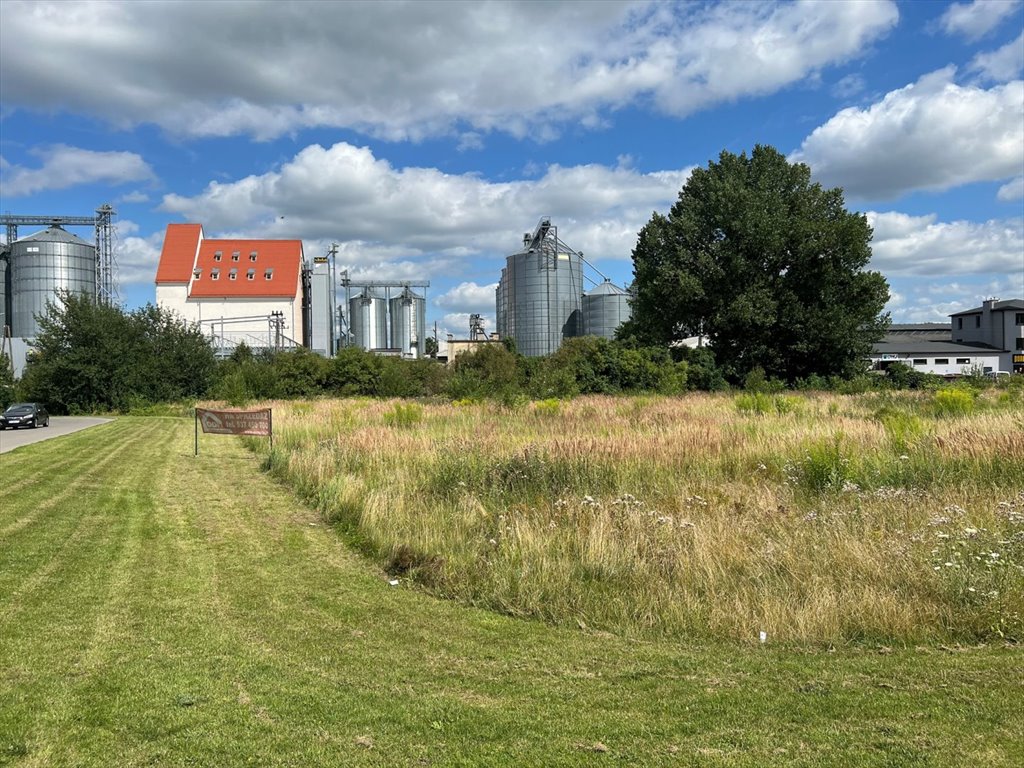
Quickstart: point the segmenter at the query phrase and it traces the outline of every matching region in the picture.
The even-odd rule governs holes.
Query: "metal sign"
[[[195,455],[198,455],[198,437],[200,424],[204,433],[259,436],[268,436],[270,440],[270,446],[273,448],[272,412],[270,408],[250,411],[218,410],[195,408]]]
[[[1024,363],[1024,355],[1016,355],[1016,353],[1013,357],[1013,361],[1015,364],[1018,363]]]

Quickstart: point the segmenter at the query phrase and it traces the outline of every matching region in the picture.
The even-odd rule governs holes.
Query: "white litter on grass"
[[[765,631],[760,631],[759,635],[760,643],[764,644],[767,640],[767,632]]]
[[[390,586],[395,587],[393,586],[398,586],[400,582],[399,581],[398,579],[393,579],[388,582]]]

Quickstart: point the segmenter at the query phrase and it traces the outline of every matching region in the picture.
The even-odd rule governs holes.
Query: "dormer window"
[[[231,259],[234,262],[238,262],[240,259],[240,252],[235,250],[232,254]]]
[[[273,268],[269,268],[265,270],[265,280],[271,280],[273,276]]]
[[[258,253],[257,251],[253,251],[249,253],[249,258],[251,262],[256,262]]]
[[[237,270],[236,268],[232,268],[229,272],[229,279],[233,281],[234,280],[236,280],[237,276]]]
[[[201,268],[196,268],[195,270],[194,268],[193,276],[195,280],[199,280],[201,276],[202,270]]]
[[[220,262],[222,259],[222,252],[220,251],[216,251],[213,257],[215,262]]]
[[[247,270],[247,280],[251,280],[250,281],[254,280],[256,270],[253,268],[251,268]]]
[[[211,272],[211,279],[214,280],[218,280],[220,275],[220,270],[216,268],[214,268]]]

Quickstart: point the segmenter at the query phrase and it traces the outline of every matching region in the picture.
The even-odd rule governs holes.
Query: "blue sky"
[[[564,239],[620,285],[630,281],[634,236],[654,211],[667,212],[692,167],[707,164],[724,149],[738,153],[766,143],[810,165],[817,181],[845,189],[848,208],[866,213],[875,229],[872,266],[888,276],[893,294],[889,307],[895,322],[939,321],[988,297],[1024,297],[1024,4],[1018,0],[978,0],[960,3],[829,0],[819,2],[358,3],[0,2],[0,210],[13,213],[87,215],[107,201],[118,210],[119,295],[128,307],[154,301],[153,278],[166,224],[199,221],[209,236],[301,237],[308,257],[339,243],[339,264],[358,278],[428,279],[428,320],[464,336],[468,312],[481,312],[493,325],[494,289],[504,259],[543,215],[552,217]]]

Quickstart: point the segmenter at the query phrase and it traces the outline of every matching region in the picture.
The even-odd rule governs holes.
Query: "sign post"
[[[272,414],[272,408],[249,411],[218,410],[195,408],[195,455],[198,456],[198,437],[200,424],[204,433],[239,435],[266,436],[270,438],[270,448],[273,449]]]

